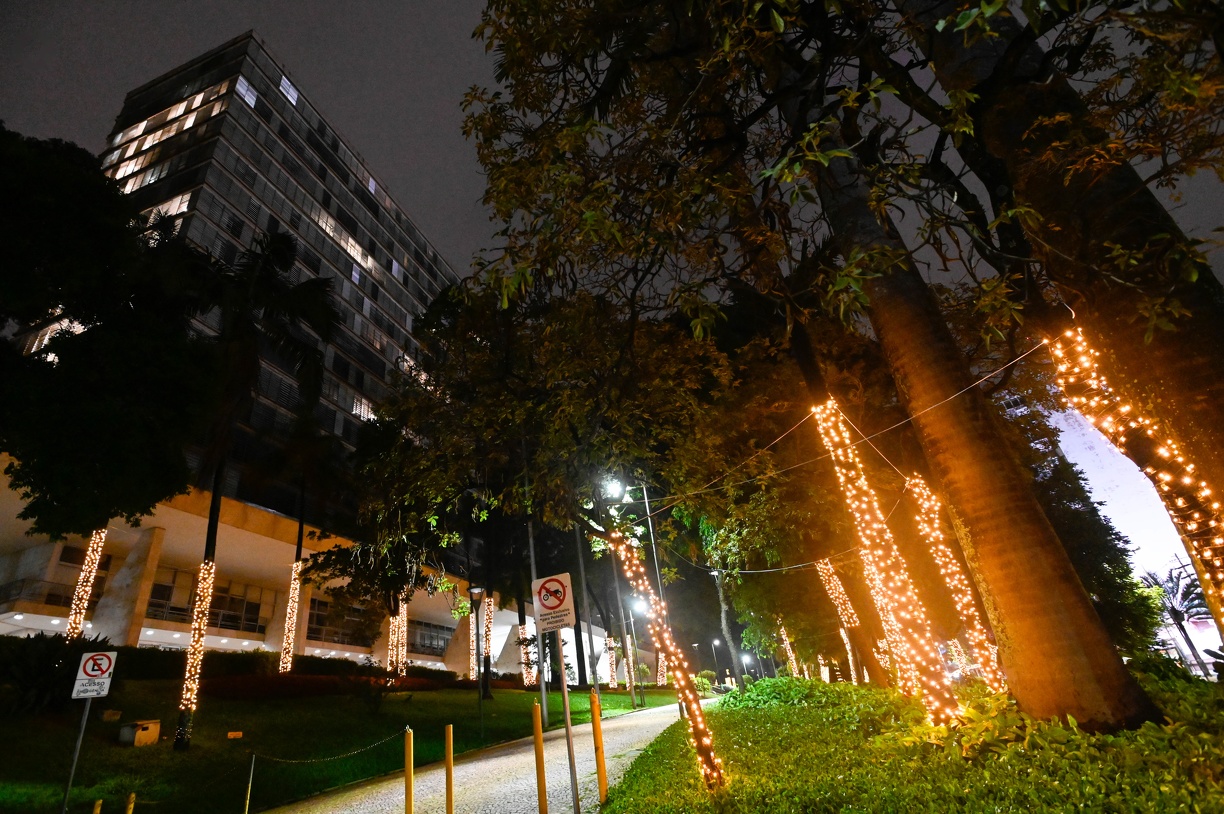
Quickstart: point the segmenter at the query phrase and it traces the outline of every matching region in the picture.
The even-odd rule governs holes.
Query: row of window
[[[112,146],[119,147],[130,141],[125,150],[115,150],[104,159],[103,166],[108,166],[118,160],[121,152],[125,158],[170,136],[154,132],[147,138],[132,141],[146,132],[178,118],[184,114],[193,111],[225,94],[229,87],[229,80],[224,80],[133,125],[113,136],[111,142]],[[222,104],[219,110],[214,104],[206,116],[201,112],[199,120],[215,115],[225,108]],[[178,132],[192,125],[181,126],[173,132]],[[193,125],[197,117],[194,113],[191,117]],[[150,141],[154,136],[158,137]]]

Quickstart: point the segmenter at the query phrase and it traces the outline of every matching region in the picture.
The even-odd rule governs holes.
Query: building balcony
[[[31,610],[58,608],[67,609],[71,608],[75,585],[34,579],[19,579],[0,586],[0,612],[12,610]],[[94,609],[102,593],[100,586],[95,585],[88,604],[90,610]]]

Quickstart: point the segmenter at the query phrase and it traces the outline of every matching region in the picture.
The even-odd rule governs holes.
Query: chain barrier
[[[302,764],[328,762],[349,757],[375,748],[402,736],[411,728],[406,725],[403,729],[391,735],[384,739],[349,752],[329,757],[310,759],[290,759],[278,758],[257,753],[252,753],[252,757],[269,761],[288,764]]]

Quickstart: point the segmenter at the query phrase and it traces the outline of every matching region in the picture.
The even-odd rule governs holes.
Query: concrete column
[[[303,654],[307,652],[307,633],[309,617],[310,602],[315,592],[314,585],[304,582],[301,587],[297,620],[297,628],[294,632],[294,645],[293,650],[295,654]]]
[[[371,656],[385,668],[389,667],[390,663],[390,616],[385,616],[380,626],[378,636],[371,650]]]
[[[464,615],[459,621],[442,660],[448,670],[455,672],[461,677],[469,674],[470,636],[470,627],[472,615]]]
[[[283,645],[285,638],[285,624],[287,615],[290,592],[290,585],[291,571],[286,568],[286,573],[282,584],[276,587],[278,599],[270,615],[265,634],[264,643],[267,649],[279,652]],[[299,605],[298,614],[300,620],[303,610],[299,594]]]
[[[158,527],[144,529],[137,542],[128,553],[121,566],[110,574],[104,591],[91,617],[93,634],[104,636],[114,644],[134,646],[139,643],[140,635],[164,541],[165,529]]]

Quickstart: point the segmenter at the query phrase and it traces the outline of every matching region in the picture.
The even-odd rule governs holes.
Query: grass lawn
[[[388,695],[376,716],[356,697],[345,695],[250,701],[202,698],[190,750],[176,753],[171,747],[179,684],[172,681],[128,681],[114,687],[109,698],[95,701],[82,748],[69,811],[89,812],[95,799],[103,799],[103,812],[121,811],[129,791],[137,794],[136,811],[195,813],[242,810],[252,750],[258,755],[251,803],[253,811],[311,795],[324,789],[403,769],[403,739],[398,735],[407,724],[413,727],[416,766],[442,760],[444,725],[453,723],[456,754],[482,746],[475,690],[448,689]],[[5,757],[0,763],[0,812],[6,814],[58,813],[83,704],[75,701],[60,714],[0,720],[0,743],[5,743]],[[494,700],[484,702],[485,745],[527,736],[531,731],[531,707],[539,692],[494,689]],[[122,710],[122,721],[160,719],[165,741],[139,749],[117,745],[119,722],[105,723],[99,717],[102,709]],[[605,692],[602,699],[605,717],[630,711],[626,692]],[[579,724],[591,719],[588,694],[571,693],[572,720]],[[341,759],[306,763],[281,763],[265,759],[307,760],[345,754],[385,739],[386,743]],[[553,692],[549,698],[552,728],[563,727],[561,693]],[[646,694],[650,707],[676,703],[673,691],[653,689]],[[229,731],[242,731],[242,739],[228,739]]]
[[[889,692],[842,685],[817,685],[800,693],[785,692],[734,708],[712,708],[707,715],[716,749],[726,766],[729,782],[724,790],[711,794],[701,784],[683,722],[669,728],[633,763],[624,780],[612,790],[604,814],[648,814],[863,812],[1183,812],[1224,812],[1224,687],[1197,681],[1195,686],[1171,693],[1153,693],[1173,722],[1110,736],[1090,735],[1065,724],[1027,720],[1002,698],[979,698],[969,721],[957,732],[925,725],[918,705]]]

